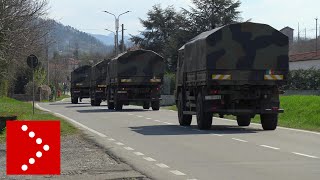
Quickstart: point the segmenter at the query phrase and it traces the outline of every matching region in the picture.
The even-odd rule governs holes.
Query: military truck
[[[163,57],[152,51],[146,50],[137,50],[133,51],[129,51],[119,55],[111,60],[108,66],[107,91],[107,101],[109,109],[123,110],[123,105],[128,105],[132,102],[138,103],[142,103],[144,109],[150,109],[150,103],[153,110],[159,110],[160,106],[160,92],[164,74],[164,61]]]
[[[108,64],[110,61],[110,59],[106,59],[93,66],[91,69],[90,84],[90,91],[91,105],[94,106],[100,106],[101,102],[106,100],[107,96],[106,95],[106,91],[107,83],[106,85],[107,72]]]
[[[283,92],[279,88],[286,83],[289,65],[288,60],[288,37],[270,26],[265,24],[247,22],[245,23],[236,23],[217,28],[199,35],[186,44],[179,50],[179,54],[175,96],[178,109],[179,122],[181,126],[190,126],[192,119],[192,115],[196,115],[198,128],[203,130],[210,129],[212,125],[213,114],[218,114],[221,118],[225,115],[233,115],[237,117],[237,122],[239,126],[249,126],[252,118],[259,114],[261,118],[262,126],[264,130],[275,130],[278,122],[278,114],[285,112],[280,107],[279,95]]]
[[[83,98],[89,98],[90,96],[89,91],[90,93],[90,80],[91,66],[85,65],[87,66],[82,66],[74,70],[71,74],[71,100],[72,104],[77,104],[80,99],[80,103],[81,102]]]

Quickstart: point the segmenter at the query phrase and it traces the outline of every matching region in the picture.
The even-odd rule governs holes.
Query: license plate
[[[222,96],[220,95],[213,95],[211,96],[205,96],[205,100],[221,100],[222,98]]]

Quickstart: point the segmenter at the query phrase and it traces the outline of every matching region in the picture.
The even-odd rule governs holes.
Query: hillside
[[[57,52],[62,55],[72,55],[76,52],[80,54],[100,54],[104,55],[112,51],[113,47],[104,44],[91,35],[84,32],[82,32],[72,27],[68,26],[64,26],[64,25],[53,20],[47,20],[51,22],[50,23],[51,30],[49,36],[50,45],[49,52],[50,56],[53,56],[53,52]]]
[[[97,39],[105,45],[109,46],[113,46],[114,44],[114,35],[115,34],[111,33],[108,35],[94,34],[90,34]],[[130,41],[130,37],[125,35],[124,37],[125,43],[128,47],[128,45],[131,46],[132,42]],[[120,43],[122,36],[121,38],[121,33],[119,33],[119,43]]]

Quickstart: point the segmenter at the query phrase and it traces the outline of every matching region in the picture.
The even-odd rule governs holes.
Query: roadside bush
[[[310,69],[308,70],[294,70],[289,72],[288,81],[287,85],[284,88],[284,89],[289,90],[320,90],[320,70],[314,69]]]

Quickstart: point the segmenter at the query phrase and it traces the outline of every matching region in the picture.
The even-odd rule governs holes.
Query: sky
[[[110,32],[105,31],[106,28],[114,31],[115,27],[114,16],[101,12],[105,10],[117,15],[130,10],[131,12],[120,17],[120,24],[125,24],[126,34],[137,34],[141,31],[144,30],[140,23],[139,18],[146,19],[147,12],[156,4],[161,4],[162,7],[166,7],[172,4],[178,11],[182,8],[180,7],[187,8],[192,5],[191,0],[49,0],[49,12],[48,17],[56,20],[65,25],[69,25],[82,31],[94,34],[110,34]],[[307,37],[314,37],[316,24],[315,18],[320,17],[320,13],[317,9],[320,5],[320,1],[314,0],[241,0],[242,4],[239,10],[242,12],[241,16],[244,20],[253,19],[250,21],[268,24],[279,30],[287,26],[295,29],[295,36],[297,36],[298,30],[298,22],[300,25],[301,36],[305,37],[305,27],[307,30]]]

